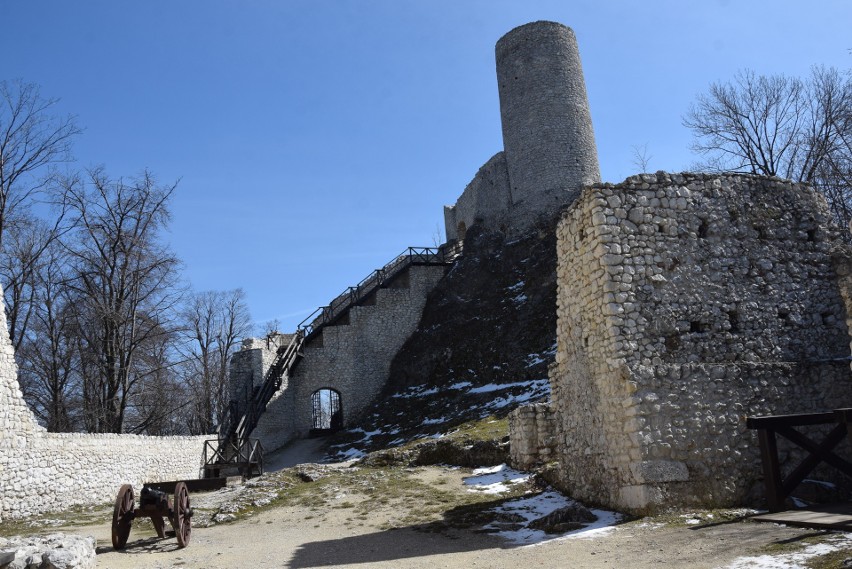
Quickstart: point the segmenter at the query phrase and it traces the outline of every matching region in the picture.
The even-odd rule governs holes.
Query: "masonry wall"
[[[363,410],[378,394],[388,379],[391,361],[418,324],[428,295],[444,275],[445,266],[411,266],[387,287],[378,289],[375,298],[349,310],[348,324],[323,327],[319,337],[311,339],[303,348],[304,356],[270,402],[251,436],[261,440],[266,451],[279,448],[293,438],[306,436],[312,427],[311,395],[319,389],[328,388],[337,390],[341,396],[344,426],[352,426]]]
[[[476,223],[483,223],[488,227],[505,229],[509,221],[508,216],[511,202],[508,173],[504,152],[499,152],[483,165],[452,207],[445,207],[445,227],[448,241],[464,238],[463,231]]]
[[[244,413],[254,395],[254,391],[262,386],[265,374],[273,362],[280,347],[288,345],[293,338],[294,334],[283,334],[277,333],[263,338],[250,338],[243,340],[240,351],[234,353],[229,363],[229,388],[231,405],[235,405],[238,415]]]
[[[509,445],[511,466],[522,469],[528,469],[538,464],[546,463],[557,459],[557,441],[556,424],[553,408],[550,403],[539,403],[530,405],[523,405],[513,410],[508,417],[511,425]]]
[[[846,315],[831,258],[832,250],[842,246],[822,198],[807,187],[778,180],[744,175],[718,176],[661,174],[634,176],[621,185],[593,185],[564,215],[558,229],[558,349],[551,377],[563,482],[575,497],[624,510],[646,512],[668,506],[724,506],[741,502],[761,476],[756,435],[745,429],[745,416],[828,410],[852,404]]]
[[[42,512],[55,511],[75,505],[86,505],[113,501],[121,484],[132,483],[138,492],[144,482],[199,478],[204,437],[150,437],[131,435],[56,434],[48,432],[38,424],[24,401],[19,387],[13,349],[9,342],[4,311],[0,311],[0,519],[18,518]]]
[[[504,151],[497,154],[483,166],[453,206],[444,207],[447,240],[462,239],[459,229],[479,222],[484,227],[514,236],[527,232],[542,220],[550,220],[563,206],[572,202],[582,187],[601,180],[591,118],[577,42],[573,30],[557,22],[539,21],[519,26],[506,34],[496,43],[495,52]]]

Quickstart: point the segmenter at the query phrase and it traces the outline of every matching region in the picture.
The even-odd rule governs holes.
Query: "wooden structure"
[[[204,478],[219,478],[223,470],[235,469],[243,476],[248,478],[261,475],[263,471],[263,447],[259,440],[253,439],[243,439],[230,438],[226,439],[206,439],[203,452]]]
[[[836,447],[850,435],[849,424],[852,420],[852,409],[839,409],[831,412],[753,417],[747,418],[747,428],[758,430],[762,461],[767,504],[770,514],[755,516],[753,520],[788,524],[802,527],[837,528],[852,528],[852,503],[835,504],[785,511],[785,501],[816,467],[824,462],[852,479],[852,463],[835,453]],[[805,458],[786,475],[782,476],[778,452],[778,435],[807,451]],[[825,425],[828,432],[819,441],[803,433],[799,428]]]

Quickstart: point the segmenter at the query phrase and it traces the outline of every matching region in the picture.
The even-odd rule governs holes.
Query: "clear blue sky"
[[[604,180],[616,182],[635,172],[630,147],[647,143],[651,170],[682,171],[692,163],[689,132],[681,126],[681,116],[711,81],[731,78],[738,69],[805,76],[814,63],[852,68],[852,1],[765,0],[637,1],[364,0],[360,1],[79,0],[0,0],[0,78],[38,82],[44,95],[61,98],[60,111],[75,114],[85,131],[75,144],[77,166],[104,165],[111,176],[130,176],[148,167],[163,182],[181,181],[174,199],[170,243],[185,263],[184,276],[197,290],[245,288],[254,321],[280,320],[289,331],[306,315],[410,245],[431,245],[443,228],[442,205],[453,203],[480,166],[502,147],[494,61],[494,42],[513,27],[542,18],[570,25],[578,37]]]

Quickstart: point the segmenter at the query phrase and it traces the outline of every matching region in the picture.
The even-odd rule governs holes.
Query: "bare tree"
[[[76,430],[82,427],[79,417],[80,409],[79,376],[76,372],[74,332],[74,322],[70,308],[74,303],[74,299],[68,297],[64,283],[67,276],[67,266],[64,261],[64,254],[55,243],[45,251],[34,275],[32,299],[28,309],[32,321],[28,328],[28,334],[20,336],[20,347],[16,352],[20,365],[20,382],[25,397],[36,415],[49,431],[59,432]]]
[[[643,173],[648,171],[649,162],[653,156],[649,154],[647,143],[640,145],[634,145],[631,147],[632,151],[632,163]]]
[[[68,286],[78,299],[75,308],[81,373],[84,389],[87,430],[94,432],[122,432],[127,406],[137,385],[150,370],[143,367],[139,360],[146,346],[150,346],[169,329],[179,295],[176,286],[178,260],[160,241],[160,232],[169,220],[168,201],[176,186],[159,186],[148,171],[130,181],[110,179],[100,168],[88,172],[88,185],[67,187],[66,199],[75,223],[74,238],[66,245],[73,272]]]
[[[190,388],[192,403],[189,421],[190,432],[197,434],[214,433],[225,417],[230,397],[228,391],[228,364],[231,355],[237,347],[239,340],[251,332],[251,320],[245,300],[245,294],[241,288],[229,291],[211,291],[196,293],[191,296],[182,314],[183,325],[189,350],[186,356],[186,383]]]
[[[0,247],[4,242],[8,220],[18,208],[25,204],[37,193],[43,190],[48,181],[44,171],[49,165],[70,160],[72,139],[81,132],[72,116],[59,116],[52,114],[58,100],[41,97],[39,86],[18,80],[13,82],[0,81]]]
[[[682,121],[695,135],[693,149],[704,157],[705,161],[698,166],[712,170],[747,172],[780,177],[811,183],[825,194],[834,213],[845,226],[850,221],[850,158],[852,154],[852,79],[832,68],[815,67],[806,81],[781,75],[763,76],[750,71],[741,72],[730,82],[712,84],[708,93],[699,97]]]

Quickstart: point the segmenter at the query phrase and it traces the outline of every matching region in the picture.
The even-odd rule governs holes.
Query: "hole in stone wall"
[[[584,347],[588,347],[589,345],[589,338],[587,335],[583,340]]]
[[[700,225],[699,226],[697,234],[699,238],[706,238],[708,233],[708,224],[706,220],[702,220]]]
[[[831,312],[825,311],[820,314],[823,325],[827,326],[831,324],[833,320],[833,313]]]
[[[698,321],[691,321],[690,324],[690,332],[695,333],[702,333],[707,331],[708,327],[705,323]]]
[[[673,334],[675,335],[670,335],[665,337],[664,344],[667,350],[671,352],[676,350],[680,347],[681,339],[679,335]]]
[[[582,227],[578,232],[578,237],[581,241],[585,239],[585,231]]]
[[[735,333],[740,332],[740,327],[739,316],[736,311],[729,311],[728,314],[729,322],[730,326],[729,330],[731,333]]]
[[[658,233],[665,233],[666,229],[664,224],[658,224]]]
[[[754,226],[753,228],[757,233],[757,237],[760,239],[766,239],[767,237],[766,229],[762,226]]]
[[[816,229],[811,229],[807,231],[807,241],[812,242],[816,241],[816,237],[817,233]]]

